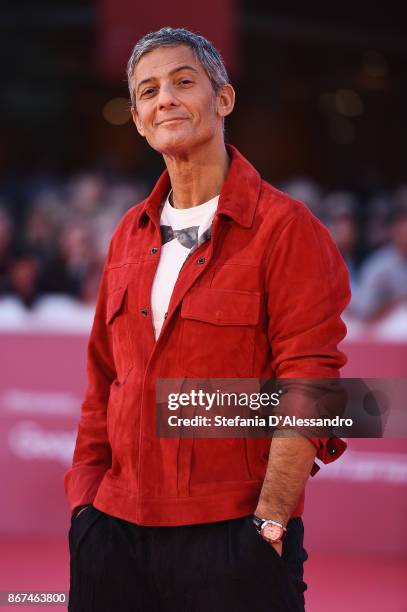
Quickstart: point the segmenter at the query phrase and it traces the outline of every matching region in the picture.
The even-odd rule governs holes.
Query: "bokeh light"
[[[130,120],[131,116],[129,107],[129,103],[127,99],[122,97],[118,97],[110,100],[104,105],[103,110],[103,116],[106,121],[111,124],[117,126],[126,124]]]

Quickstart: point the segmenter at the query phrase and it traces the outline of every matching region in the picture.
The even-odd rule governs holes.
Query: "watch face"
[[[262,531],[262,534],[264,538],[272,542],[275,542],[281,540],[284,533],[283,529],[277,525],[267,524]]]

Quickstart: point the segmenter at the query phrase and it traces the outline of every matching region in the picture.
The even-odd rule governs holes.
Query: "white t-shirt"
[[[170,204],[168,195],[161,212],[160,223],[162,243],[162,249],[159,263],[152,286],[151,303],[154,331],[156,340],[162,327],[175,283],[181,268],[191,249],[211,224],[218,205],[219,195],[202,204],[184,209],[177,209]]]

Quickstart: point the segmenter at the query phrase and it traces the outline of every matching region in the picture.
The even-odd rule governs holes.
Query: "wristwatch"
[[[258,533],[270,542],[275,543],[283,540],[287,529],[280,523],[271,519],[263,519],[253,514],[252,520]],[[266,532],[264,531],[266,528]]]

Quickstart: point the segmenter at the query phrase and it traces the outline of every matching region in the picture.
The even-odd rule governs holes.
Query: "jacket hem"
[[[165,499],[159,498],[153,498],[141,499],[137,493],[114,486],[104,480],[99,488],[93,504],[95,508],[114,517],[143,526],[178,526],[216,522],[251,515],[255,510],[261,490],[262,482],[255,481],[238,483],[238,489],[215,493],[205,496],[196,496]],[[291,518],[301,517],[303,509],[303,498],[292,514]]]

